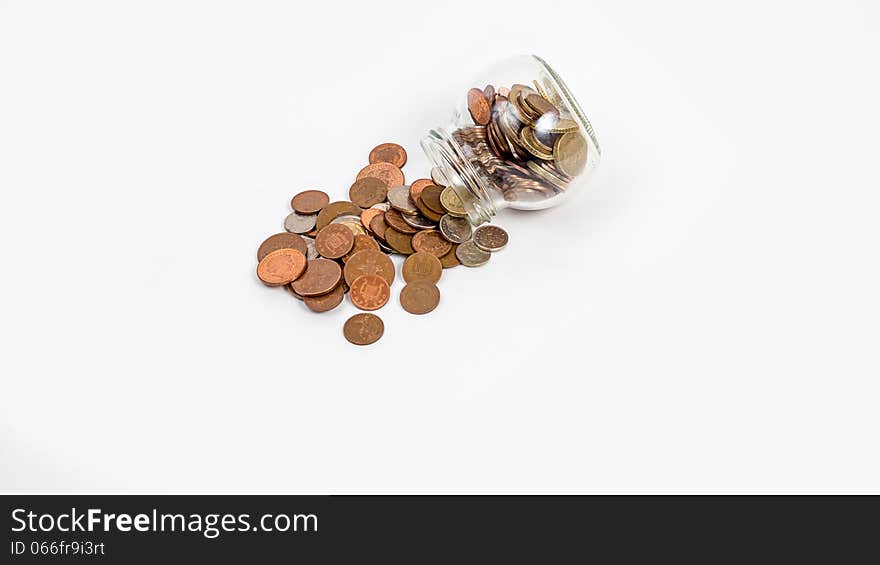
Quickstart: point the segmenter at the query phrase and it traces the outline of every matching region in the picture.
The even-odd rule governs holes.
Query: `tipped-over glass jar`
[[[541,209],[557,205],[587,183],[599,161],[601,153],[595,134],[586,116],[563,81],[545,61],[536,56],[520,56],[502,62],[486,69],[457,100],[451,122],[447,126],[431,130],[421,144],[445,185],[452,186],[464,205],[471,223],[478,224],[488,221],[499,209],[506,207],[523,210]]]

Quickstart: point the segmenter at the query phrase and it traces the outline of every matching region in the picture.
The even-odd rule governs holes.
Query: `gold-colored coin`
[[[574,120],[563,118],[557,121],[546,130],[550,133],[559,134],[569,133],[578,131],[579,127],[577,123]]]
[[[347,201],[338,201],[326,205],[318,214],[316,221],[316,230],[319,231],[331,223],[336,218],[343,215],[349,215],[360,216],[362,210],[357,206],[351,202]]]
[[[440,198],[440,202],[442,206],[449,215],[457,217],[466,217],[467,215],[466,211],[462,202],[455,190],[451,187],[446,187],[441,193]]]
[[[584,168],[586,164],[588,147],[587,143],[583,136],[577,132],[563,134],[556,142],[553,149],[553,155],[556,165],[561,172],[571,177],[577,176]]]
[[[525,126],[520,133],[520,141],[521,143],[531,155],[543,160],[553,160],[554,156],[552,148],[547,147],[538,140],[535,136],[534,129],[530,126]]]

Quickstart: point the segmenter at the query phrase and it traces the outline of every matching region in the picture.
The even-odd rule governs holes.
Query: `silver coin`
[[[284,222],[284,226],[285,230],[292,233],[301,234],[308,232],[315,228],[317,215],[303,215],[293,212],[287,216]]]
[[[375,240],[379,246],[381,250],[387,254],[393,254],[394,250],[384,242],[381,240],[377,238],[375,238]]]
[[[390,204],[387,202],[382,202],[371,206],[371,208],[383,210],[381,211],[388,211],[390,208]]]
[[[426,218],[420,214],[415,215],[403,214],[401,216],[405,223],[414,228],[419,229],[431,229],[436,228],[437,224]]]
[[[418,209],[410,198],[410,187],[406,185],[400,185],[389,189],[387,196],[390,206],[404,214],[414,215],[419,213]]]
[[[472,228],[470,223],[467,219],[455,217],[449,214],[447,214],[441,217],[439,224],[439,229],[444,238],[455,244],[460,244],[471,239],[472,233]]]
[[[305,241],[307,245],[307,260],[313,260],[319,258],[319,254],[316,248],[315,242],[314,238],[307,237],[301,236]]]
[[[503,249],[508,242],[508,236],[507,232],[498,226],[490,225],[482,225],[475,230],[473,234],[473,241],[476,246],[481,249],[488,252],[495,252]]]
[[[455,252],[458,259],[462,264],[468,267],[475,267],[483,265],[489,261],[491,254],[477,247],[473,241],[468,241],[461,244],[457,247]]]
[[[447,180],[445,175],[442,170],[438,167],[434,167],[431,171],[431,178],[436,185],[444,187],[449,186],[449,182]]]

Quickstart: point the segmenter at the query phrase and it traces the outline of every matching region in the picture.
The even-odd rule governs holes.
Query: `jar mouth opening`
[[[557,91],[572,110],[576,119],[588,135],[598,155],[601,156],[601,148],[591,123],[568,87],[562,79],[548,63],[540,57],[536,55],[531,55],[543,68],[547,73],[549,79]]]

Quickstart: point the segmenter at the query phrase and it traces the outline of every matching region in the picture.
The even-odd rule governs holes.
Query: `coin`
[[[407,257],[403,264],[402,271],[404,280],[408,283],[418,280],[426,280],[432,283],[438,282],[441,276],[443,267],[441,261],[433,254],[422,252],[417,252]]]
[[[431,168],[431,177],[435,184],[445,187],[449,184],[445,174],[442,169],[438,167]]]
[[[352,255],[346,263],[343,271],[345,280],[350,286],[360,276],[366,274],[373,274],[378,275],[385,279],[390,286],[395,278],[395,268],[393,263],[387,255],[377,249],[376,250],[366,249]]]
[[[297,234],[303,234],[312,230],[315,226],[317,215],[303,215],[296,212],[293,212],[287,216],[284,222],[284,228],[289,232]]]
[[[360,221],[359,217],[355,216],[344,216],[334,220],[331,224],[340,224],[346,226],[352,233],[354,237],[361,235],[366,235],[366,231]]]
[[[554,145],[553,154],[557,168],[563,173],[571,177],[577,176],[584,168],[586,164],[588,147],[585,139],[579,132],[572,132],[561,135]]]
[[[294,211],[306,215],[318,213],[323,207],[327,205],[329,201],[329,197],[325,192],[318,190],[306,190],[295,195],[291,201],[291,206]]]
[[[319,231],[315,240],[316,247],[320,255],[329,259],[336,259],[340,258],[351,250],[354,244],[354,236],[351,231],[347,226],[340,224],[330,224]]]
[[[365,235],[354,235],[354,244],[352,248],[342,259],[345,264],[348,260],[353,256],[360,251],[368,250],[379,251],[380,249],[378,244],[372,236],[363,234]]]
[[[376,236],[383,240],[387,239],[386,238],[386,231],[388,228],[387,224],[384,218],[384,213],[374,216],[370,222],[369,228]]]
[[[402,307],[408,312],[414,314],[425,314],[434,310],[439,303],[440,297],[440,293],[438,288],[434,283],[424,280],[418,280],[409,283],[403,288],[400,294],[400,302]]]
[[[368,345],[374,343],[380,339],[384,332],[384,325],[381,318],[373,314],[367,313],[360,313],[354,315],[347,320],[343,327],[343,333],[346,340],[355,345]]]
[[[414,215],[404,214],[400,214],[400,216],[407,225],[418,230],[429,229],[435,228],[437,224],[429,219],[420,214]]]
[[[390,287],[387,281],[383,277],[373,274],[364,274],[355,279],[350,288],[350,297],[353,304],[358,308],[364,310],[375,310],[380,308],[386,304],[390,296]]]
[[[309,260],[304,273],[290,285],[292,290],[303,297],[320,295],[325,294],[333,290],[339,283],[342,279],[342,271],[338,263],[329,259],[320,258],[312,260]]]
[[[380,162],[385,162],[390,163],[399,168],[404,166],[407,160],[407,153],[403,147],[394,143],[383,143],[372,149],[369,155],[369,163],[374,164]]]
[[[456,256],[460,263],[468,267],[475,267],[483,265],[489,261],[491,254],[477,247],[472,240],[460,244],[456,250]]]
[[[387,197],[391,207],[403,213],[410,214],[414,214],[418,213],[418,209],[415,205],[410,197],[410,189],[407,185],[399,184],[389,189]]]
[[[328,293],[321,295],[302,298],[306,306],[311,310],[318,313],[325,312],[333,309],[341,303],[345,294],[345,287],[341,283]]]
[[[386,223],[389,227],[393,228],[402,233],[409,234],[414,234],[419,230],[411,226],[403,220],[402,214],[397,209],[393,209],[385,212],[384,217]]]
[[[414,253],[412,245],[412,235],[402,233],[390,227],[385,232],[387,244],[396,252],[408,255]]]
[[[318,214],[316,221],[316,230],[320,230],[325,227],[338,217],[344,215],[354,215],[359,217],[362,211],[359,207],[348,201],[336,201],[325,206]]]
[[[417,252],[427,252],[439,258],[447,253],[451,250],[451,243],[444,238],[438,230],[424,230],[415,234],[412,238],[412,248]]]
[[[441,219],[439,223],[439,229],[444,238],[450,242],[455,244],[459,244],[470,239],[472,235],[472,228],[470,222],[464,218],[459,218],[446,214]]]
[[[305,257],[299,250],[288,248],[283,248],[271,252],[264,257],[259,263],[257,269],[257,276],[263,283],[269,286],[279,286],[290,283],[300,277],[306,267],[306,261]]]
[[[484,88],[483,93],[490,104],[494,103],[495,97],[496,92],[494,86],[490,84]]]
[[[306,256],[308,260],[318,259],[319,255],[315,245],[314,238],[307,238],[303,237],[307,247]]]
[[[444,269],[452,268],[461,264],[456,254],[456,251],[459,245],[453,245],[453,249],[445,255],[439,258],[441,264]]]
[[[554,160],[554,155],[553,150],[542,143],[535,137],[535,132],[533,128],[529,126],[522,128],[520,134],[519,141],[526,149],[533,156],[543,160]]]
[[[526,95],[523,99],[524,104],[536,113],[538,117],[548,114],[552,114],[559,115],[559,110],[554,105],[538,93],[531,93]]]
[[[260,261],[271,252],[279,249],[286,248],[296,249],[305,255],[307,254],[307,245],[305,240],[298,235],[290,233],[282,232],[271,236],[264,241],[259,247],[257,253],[257,259]]]
[[[371,207],[363,211],[360,216],[360,220],[363,226],[370,228],[370,224],[373,218],[378,215],[383,215],[384,211],[378,208]]]
[[[437,185],[432,184],[425,187],[422,191],[420,197],[421,202],[432,211],[439,214],[443,214],[445,211],[441,203],[440,197],[442,192],[444,189]]]
[[[422,198],[415,202],[418,209],[422,216],[433,222],[439,222],[439,221],[443,214],[435,212],[426,206],[422,200]]]
[[[466,217],[467,214],[461,199],[452,187],[445,187],[440,194],[440,201],[442,208],[449,214],[458,217]]]
[[[579,127],[577,123],[570,119],[559,119],[549,128],[549,132],[553,133],[557,133],[561,134],[574,132],[578,131]]]
[[[362,208],[367,208],[384,201],[387,193],[387,185],[380,179],[373,177],[365,177],[358,180],[350,187],[349,194],[351,201],[356,205]]]
[[[471,88],[467,94],[467,102],[468,110],[475,123],[482,125],[488,124],[491,114],[491,106],[486,96],[483,91],[477,88]]]
[[[412,201],[416,202],[419,200],[421,192],[425,187],[433,183],[434,182],[430,179],[421,178],[423,179],[418,179],[413,182],[410,187],[410,196]]]
[[[503,249],[508,242],[508,236],[507,232],[498,226],[490,225],[482,225],[475,230],[473,234],[473,241],[476,246],[481,249],[488,252],[495,252]]]
[[[405,181],[404,176],[400,168],[391,163],[381,162],[377,162],[366,166],[358,173],[356,179],[359,180],[366,177],[370,177],[377,178],[385,183],[388,188],[403,185]]]

